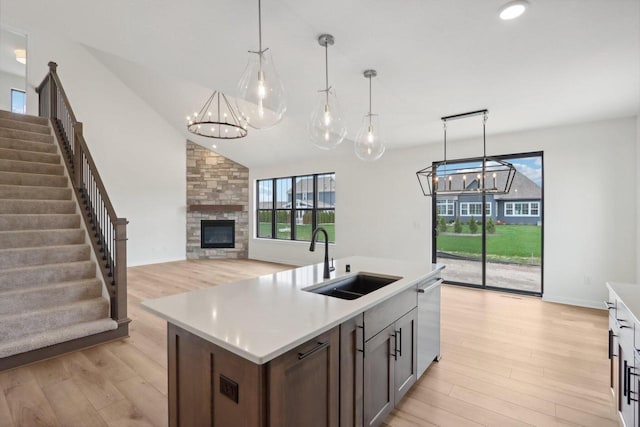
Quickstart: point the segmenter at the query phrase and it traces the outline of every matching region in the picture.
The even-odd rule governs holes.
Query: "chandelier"
[[[488,110],[484,109],[465,113],[442,117],[444,136],[444,161],[435,163],[421,170],[416,173],[422,191],[425,196],[434,196],[441,194],[486,193],[497,194],[504,194],[509,193],[517,169],[511,163],[495,158],[486,156],[486,124],[488,117]],[[483,149],[483,156],[480,163],[474,162],[462,163],[458,161],[452,164],[447,163],[447,122],[482,115]]]
[[[236,139],[245,137],[248,133],[246,123],[243,122],[233,108],[225,95],[218,91],[214,91],[204,104],[200,111],[194,113],[193,117],[187,115],[187,127],[188,131],[196,135],[212,138],[221,139]]]

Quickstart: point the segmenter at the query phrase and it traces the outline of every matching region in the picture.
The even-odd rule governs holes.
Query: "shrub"
[[[331,224],[335,223],[335,212],[333,211],[321,211],[317,213],[317,223],[320,224]]]
[[[438,217],[437,222],[437,227],[439,232],[446,232],[447,230],[447,226],[446,221],[444,217]]]
[[[491,234],[495,233],[496,229],[496,225],[493,220],[491,216],[486,223],[486,228],[487,232]]]
[[[308,225],[312,224],[312,212],[305,212],[303,215],[303,224],[307,224]]]
[[[470,231],[472,234],[476,234],[478,230],[478,224],[477,219],[476,221],[474,217],[470,217],[472,218],[468,221],[468,224]]]
[[[462,231],[462,223],[461,223],[459,218],[457,216],[454,223],[454,232],[457,233],[461,233]]]

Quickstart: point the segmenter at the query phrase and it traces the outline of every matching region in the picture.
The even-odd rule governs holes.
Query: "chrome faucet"
[[[315,251],[315,247],[316,237],[319,231],[324,234],[325,247],[324,262],[324,266],[323,279],[330,279],[330,271],[334,271],[335,267],[329,266],[328,247],[328,234],[326,230],[322,227],[318,227],[313,230],[310,247],[309,248],[310,251]]]

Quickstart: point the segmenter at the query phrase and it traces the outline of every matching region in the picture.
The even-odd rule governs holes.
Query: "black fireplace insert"
[[[201,220],[201,248],[235,248],[235,220]]]

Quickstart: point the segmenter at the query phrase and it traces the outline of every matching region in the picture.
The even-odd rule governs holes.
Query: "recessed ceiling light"
[[[14,50],[16,61],[22,64],[26,64],[26,51],[23,49],[17,49],[15,50]]]
[[[514,0],[516,1],[511,1],[503,5],[499,10],[499,17],[503,20],[511,20],[516,18],[522,15],[526,10],[529,4],[526,0]]]

